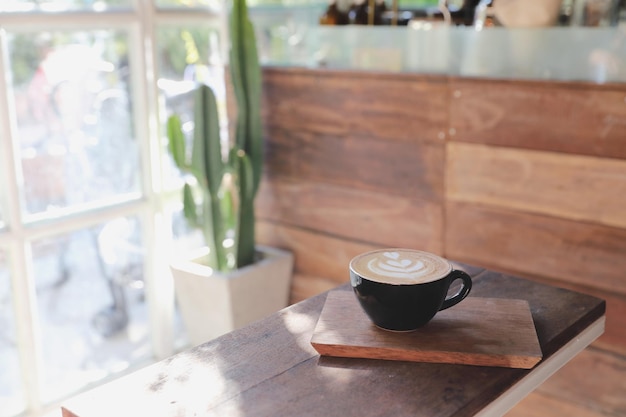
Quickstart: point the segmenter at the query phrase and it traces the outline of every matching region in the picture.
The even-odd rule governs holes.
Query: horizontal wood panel
[[[443,143],[434,143],[415,141],[388,141],[376,139],[371,137],[315,135],[304,131],[273,129],[267,142],[268,176],[284,175],[316,180],[321,182],[377,191],[404,196],[408,198],[418,198],[439,201],[443,198],[443,174],[445,149]]]
[[[465,80],[453,79],[450,84],[451,94],[450,116],[451,126],[457,131],[454,140],[497,145],[619,158],[626,158],[626,86],[610,90],[589,86],[536,82],[502,82],[490,80]]]
[[[301,274],[294,274],[292,282],[290,303],[295,303],[336,288],[339,284],[335,281],[327,278]]]
[[[489,268],[502,269],[521,274],[530,274],[603,289],[610,292],[626,293],[626,281],[623,273],[626,269],[626,230],[501,209],[473,204],[451,202],[447,204],[444,252],[447,257]]]
[[[320,232],[338,237],[367,242],[385,247],[405,247],[441,253],[443,248],[443,209],[441,203],[436,203],[376,192],[304,180],[297,180],[286,178],[274,178],[263,182],[257,198],[257,217]]]
[[[257,239],[260,243],[288,249],[294,253],[295,260],[293,273],[327,278],[334,281],[338,284],[349,282],[348,266],[351,259],[360,253],[378,248],[378,246],[354,242],[332,237],[315,231],[311,231],[263,221],[259,221],[256,228]]]
[[[346,108],[346,103],[348,96],[345,92],[341,80],[333,77],[326,77],[319,74],[266,69],[263,74],[263,98],[265,105],[262,113],[266,127],[301,130],[319,134],[344,135],[350,130],[343,114],[337,111],[338,108]]]
[[[309,134],[297,131],[273,128],[265,134],[267,135],[264,139],[264,175],[269,177],[280,176],[293,176],[297,173],[298,153],[298,149]]]
[[[400,77],[376,74],[311,70],[288,71],[277,69],[265,69],[264,74],[264,90],[266,107],[264,114],[267,126],[294,129],[328,135],[338,135],[371,136],[396,140],[413,140],[438,141],[444,138],[448,123],[448,112],[449,98],[446,78],[425,77],[417,75]]]
[[[607,416],[626,416],[626,377],[626,361],[624,357],[614,355],[593,349],[588,349],[573,359],[554,375],[538,388],[538,392],[584,407],[596,410]]]
[[[447,144],[446,189],[448,200],[483,203],[577,220],[584,220],[622,227],[626,227],[626,161],[602,158],[505,148],[451,142]]]

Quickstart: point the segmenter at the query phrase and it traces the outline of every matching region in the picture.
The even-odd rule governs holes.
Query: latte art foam
[[[368,280],[397,285],[407,285],[430,282],[441,278],[451,273],[452,267],[447,260],[427,252],[405,249],[385,249],[365,253],[354,258],[350,264],[350,269],[358,275]]]

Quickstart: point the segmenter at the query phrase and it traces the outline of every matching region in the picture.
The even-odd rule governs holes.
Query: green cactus
[[[205,85],[199,85],[195,95],[194,134],[191,161],[187,160],[184,136],[179,118],[176,114],[169,118],[167,129],[170,153],[180,170],[195,177],[201,196],[201,204],[197,204],[191,185],[186,184],[183,191],[184,215],[191,225],[202,229],[211,254],[210,264],[219,270],[224,271],[249,265],[255,261],[255,231],[254,200],[261,180],[263,157],[262,153],[263,143],[260,109],[261,87],[261,71],[257,53],[254,29],[249,19],[245,0],[234,0],[230,16],[230,34],[231,38],[230,61],[231,76],[237,105],[237,118],[234,144],[227,161],[223,161],[221,151],[218,114],[215,96],[211,88]],[[234,253],[224,246],[228,232],[234,233]]]
[[[261,102],[261,72],[256,45],[256,39],[253,26],[249,19],[247,5],[245,0],[234,0],[230,16],[230,36],[231,40],[230,57],[230,66],[232,83],[237,103],[237,117],[235,139],[235,146],[245,152],[239,165],[240,193],[240,206],[237,239],[237,264],[243,266],[254,262],[255,248],[255,232],[254,199],[258,190],[262,173],[263,155],[263,136],[260,111]]]

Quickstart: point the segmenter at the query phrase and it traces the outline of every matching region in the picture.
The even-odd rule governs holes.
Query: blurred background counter
[[[626,83],[626,21],[623,2],[616,0],[556,0],[552,6],[546,6],[550,1],[508,0],[470,0],[446,2],[450,16],[433,0],[416,0],[412,3],[395,5],[377,0],[376,25],[367,25],[367,17],[359,17],[359,12],[367,9],[367,0],[342,6],[333,0],[321,2],[257,6],[251,10],[259,36],[261,60],[267,66],[361,70],[503,79],[577,81],[600,83]],[[329,19],[329,13],[335,13],[337,7],[348,7],[345,20]],[[471,11],[463,10],[472,2]]]

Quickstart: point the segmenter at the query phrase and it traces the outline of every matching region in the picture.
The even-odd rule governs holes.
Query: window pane
[[[0,12],[29,12],[33,11],[52,12],[75,10],[86,10],[101,11],[118,8],[129,8],[131,4],[131,0],[98,0],[94,1],[76,0],[2,0],[0,3]]]
[[[139,221],[133,218],[119,218],[96,227],[56,237],[38,241],[33,244],[33,257],[38,309],[40,318],[43,356],[43,397],[46,402],[52,401],[82,388],[85,384],[96,381],[127,368],[133,364],[151,357],[147,308],[144,297],[143,280],[143,248],[141,240],[141,227]]]
[[[24,410],[24,399],[22,389],[16,340],[16,323],[13,309],[11,289],[7,258],[5,252],[0,249],[0,370],[0,417],[4,417],[14,415]]]
[[[11,36],[9,47],[11,69],[13,75],[18,134],[25,201],[22,209],[25,214],[50,214],[59,209],[74,208],[85,204],[104,203],[125,194],[127,198],[136,198],[140,189],[138,145],[132,121],[132,110],[129,91],[128,40],[126,32],[95,31],[91,32],[46,32],[34,34],[18,34]]]
[[[158,86],[165,108],[161,109],[161,119],[164,126],[169,115],[175,113],[180,116],[185,130],[189,133],[193,126],[193,90],[198,82],[204,82],[212,87],[217,98],[223,140],[228,141],[227,125],[226,96],[223,60],[220,54],[220,39],[217,27],[212,27],[208,25],[198,26],[187,25],[183,27],[159,27],[157,34],[157,44],[159,60],[158,64]],[[169,166],[165,167],[164,180],[166,188],[174,188],[181,185],[177,182],[179,175],[171,160],[168,156]],[[163,153],[168,154],[165,140]]]

